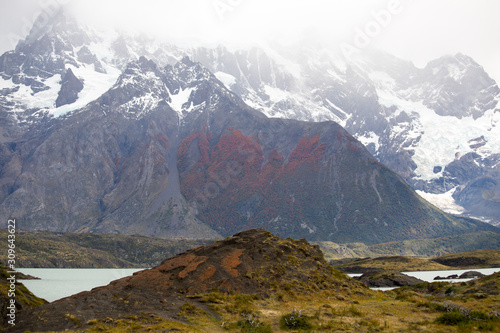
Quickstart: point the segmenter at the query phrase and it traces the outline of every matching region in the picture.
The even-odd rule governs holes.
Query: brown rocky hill
[[[311,245],[305,240],[282,239],[262,229],[253,229],[236,234],[232,237],[213,244],[192,249],[166,260],[154,268],[138,272],[131,276],[114,281],[107,285],[54,302],[25,313],[20,313],[13,332],[22,332],[26,330],[47,331],[57,331],[67,329],[85,329],[93,322],[144,315],[161,317],[168,320],[185,321],[178,314],[187,308],[195,306],[216,317],[218,316],[196,296],[216,291],[220,293],[250,294],[256,297],[265,298],[280,290],[292,290],[296,293],[301,294],[323,290],[367,290],[364,286],[329,266],[318,246]]]

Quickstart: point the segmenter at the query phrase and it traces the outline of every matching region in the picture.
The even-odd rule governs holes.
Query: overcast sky
[[[155,33],[161,37],[179,43],[197,39],[210,44],[224,43],[238,47],[275,40],[286,43],[308,36],[316,36],[349,50],[367,45],[379,47],[404,59],[410,60],[421,67],[431,60],[443,55],[460,52],[471,56],[495,79],[500,83],[500,0],[300,0],[136,0],[0,0],[0,53],[13,49],[19,38],[24,38],[29,31],[36,15],[51,11],[55,4],[65,4],[86,22],[117,25],[122,28]]]

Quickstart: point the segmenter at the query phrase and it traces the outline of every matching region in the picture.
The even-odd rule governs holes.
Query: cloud
[[[0,0],[1,11],[0,30],[2,51],[14,48],[14,43],[6,41],[5,36],[15,34],[20,37],[35,14],[43,11],[43,7],[52,2],[66,2],[68,8],[85,22],[99,26],[115,26],[123,30],[130,30],[154,35],[161,39],[179,44],[201,43],[214,45],[222,43],[232,47],[244,47],[249,45],[280,42],[285,44],[304,39],[318,39],[334,45],[354,45],[357,34],[371,28],[370,44],[379,47],[422,66],[428,61],[445,54],[460,52],[470,55],[483,65],[496,79],[500,81],[500,67],[497,60],[500,55],[500,21],[498,17],[500,2],[496,0],[469,1],[465,0],[311,0],[272,0],[140,0],[58,0],[18,1]],[[376,15],[399,4],[401,11],[391,16],[388,23],[380,24],[380,30],[376,28],[377,19]]]

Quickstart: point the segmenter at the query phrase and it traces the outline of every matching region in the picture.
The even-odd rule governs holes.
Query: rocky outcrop
[[[446,276],[447,277],[437,276],[433,279],[435,280],[443,280],[462,279],[471,279],[480,277],[484,277],[485,275],[479,272],[475,271],[469,271],[465,272],[459,276],[458,274],[454,274]]]
[[[60,91],[56,100],[56,107],[59,107],[68,104],[74,103],[78,98],[78,93],[84,88],[84,84],[76,77],[70,68],[66,72],[63,78]]]
[[[474,271],[469,271],[465,272],[459,276],[460,279],[484,277],[485,275],[480,272]]]
[[[399,272],[395,271],[376,270],[364,273],[362,276],[357,279],[361,282],[372,288],[375,287],[377,288],[382,287],[393,287],[412,286],[417,284],[424,283],[424,281],[414,277],[408,276]]]

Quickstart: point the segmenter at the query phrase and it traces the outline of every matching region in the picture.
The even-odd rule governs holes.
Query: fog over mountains
[[[0,216],[17,216],[27,229],[62,231],[135,233],[163,237],[187,237],[196,238],[226,236],[249,227],[264,227],[280,235],[320,240],[377,242],[454,234],[495,228],[474,221],[445,214],[419,197],[412,188],[433,204],[448,211],[481,218],[493,224],[500,223],[500,105],[500,89],[479,64],[466,55],[444,56],[421,68],[383,52],[369,50],[349,59],[313,41],[285,47],[276,46],[235,50],[224,47],[183,47],[158,42],[148,37],[98,32],[82,25],[62,11],[39,29],[35,29],[12,51],[0,55]]]

